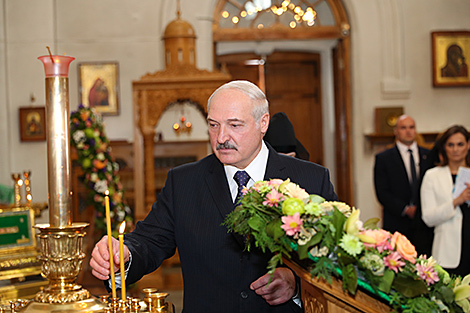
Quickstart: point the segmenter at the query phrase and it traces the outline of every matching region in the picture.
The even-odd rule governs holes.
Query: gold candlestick
[[[31,181],[30,179],[31,175],[31,171],[24,171],[23,176],[24,174],[24,182],[26,194],[26,199],[29,206],[32,202],[31,185]]]
[[[112,287],[112,298],[116,298],[116,287],[115,280],[114,265],[113,254],[112,237],[111,224],[110,211],[109,196],[109,192],[107,189],[105,197],[106,225],[107,223],[108,248],[109,252],[110,271],[110,275]]]
[[[15,206],[20,206],[21,204],[21,186],[23,185],[23,181],[21,178],[21,177],[20,173],[12,173],[12,178],[14,181],[14,190]]]

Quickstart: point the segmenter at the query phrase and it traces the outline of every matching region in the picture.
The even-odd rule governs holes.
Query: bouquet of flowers
[[[105,134],[101,115],[96,112],[94,108],[90,108],[80,105],[77,111],[72,112],[70,119],[71,131],[71,145],[76,148],[79,164],[83,170],[84,174],[83,179],[84,183],[90,190],[89,197],[89,201],[95,208],[95,227],[104,234],[106,232],[104,192],[108,191],[110,200],[110,213],[112,225],[112,229],[117,231],[117,226],[124,220],[126,220],[126,225],[131,226],[132,224],[131,210],[123,201],[123,189],[118,173],[119,167],[111,155],[111,148],[108,140]]]
[[[359,285],[382,298],[398,311],[409,312],[470,312],[470,274],[463,278],[451,276],[431,257],[418,256],[415,248],[406,237],[398,232],[393,234],[377,227],[378,218],[363,222],[359,220],[360,211],[344,203],[327,201],[317,195],[310,195],[303,189],[289,180],[273,180],[256,182],[254,186],[243,190],[244,195],[239,206],[227,216],[224,223],[229,230],[247,236],[246,249],[259,248],[264,252],[269,251],[273,254],[267,268],[272,274],[277,266],[282,263],[282,256],[311,260],[311,275],[325,280],[331,283],[333,276],[341,279],[345,290],[354,295]]]

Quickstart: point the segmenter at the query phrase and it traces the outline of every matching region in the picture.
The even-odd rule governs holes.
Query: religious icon
[[[45,112],[45,107],[31,107],[27,108],[20,108],[20,135],[21,141],[42,141],[46,140]]]
[[[118,86],[118,63],[114,62],[105,62],[101,63],[95,62],[93,63],[81,63],[78,65],[79,79],[80,103],[81,104],[86,107],[94,107],[97,111],[103,115],[118,115],[119,111]]]
[[[446,31],[444,32],[432,32],[432,39],[433,71],[433,85],[436,87],[447,87],[470,86],[470,74],[468,70],[468,65],[467,61],[470,57],[470,31]]]
[[[95,81],[91,89],[90,89],[88,98],[89,100],[89,106],[92,107],[105,106],[109,106],[109,94],[108,89],[105,83],[102,79],[98,77]]]
[[[457,44],[453,44],[448,47],[447,52],[447,62],[445,66],[441,68],[441,77],[464,77],[468,76],[468,69],[463,52],[462,48]]]

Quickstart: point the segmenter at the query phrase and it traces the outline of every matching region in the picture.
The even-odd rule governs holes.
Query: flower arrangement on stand
[[[310,195],[303,189],[289,180],[257,181],[252,188],[244,188],[241,203],[224,221],[229,230],[246,236],[246,250],[256,248],[273,253],[267,269],[272,273],[282,262],[282,257],[305,259],[311,259],[310,270],[312,277],[322,278],[331,283],[333,276],[341,279],[345,290],[354,295],[359,287],[381,298],[396,310],[403,312],[470,312],[470,274],[463,278],[449,275],[432,257],[418,256],[415,248],[407,238],[398,232],[392,233],[377,227],[378,219],[372,219],[363,223],[359,218],[360,211],[344,203],[328,201],[317,195]]]
[[[76,148],[78,159],[77,161],[83,170],[83,181],[90,191],[88,199],[95,209],[95,228],[104,235],[106,231],[105,208],[105,193],[109,192],[110,212],[112,228],[117,234],[117,227],[124,219],[129,228],[132,224],[132,218],[130,209],[123,200],[124,191],[118,173],[119,167],[111,155],[111,148],[104,130],[102,116],[93,108],[85,107],[81,104],[76,111],[72,112],[70,119],[71,131],[71,145]]]

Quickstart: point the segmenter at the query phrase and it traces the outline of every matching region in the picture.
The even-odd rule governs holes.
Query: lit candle
[[[126,225],[125,221],[123,221],[120,226],[119,231],[119,245],[120,261],[120,265],[121,285],[121,296],[122,300],[126,300],[126,290],[125,277],[124,256],[124,233],[126,226]]]
[[[114,263],[113,256],[112,239],[111,222],[110,213],[109,196],[109,192],[110,191],[106,190],[105,194],[105,198],[106,220],[107,226],[108,246],[110,258],[109,260],[110,262],[110,272],[111,276],[112,292],[112,297],[116,299],[116,287],[115,282]]]

